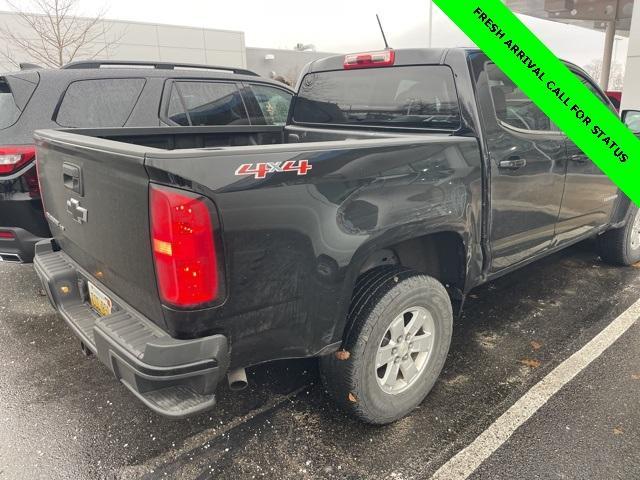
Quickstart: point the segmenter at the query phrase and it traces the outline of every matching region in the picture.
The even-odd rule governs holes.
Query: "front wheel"
[[[640,210],[633,204],[630,206],[631,212],[626,226],[618,229],[607,231],[598,238],[598,248],[601,258],[606,262],[617,265],[632,265],[640,261]]]
[[[378,267],[362,276],[357,283],[349,315],[349,330],[340,353],[320,358],[322,380],[331,396],[345,409],[367,423],[386,424],[403,417],[420,404],[433,386],[445,362],[451,340],[453,320],[451,303],[445,288],[436,279],[399,267]]]

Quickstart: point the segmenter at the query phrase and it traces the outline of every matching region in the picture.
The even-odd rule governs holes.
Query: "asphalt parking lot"
[[[364,425],[338,411],[324,393],[313,361],[282,361],[249,369],[250,388],[235,394],[222,384],[217,409],[187,420],[168,420],[151,413],[118,384],[94,357],[84,358],[74,336],[41,295],[31,266],[0,263],[0,479],[37,478],[65,479],[70,478],[287,478],[396,479],[427,478],[454,459],[534,386],[606,328],[640,297],[640,268],[614,268],[600,262],[589,243],[581,244],[473,291],[462,317],[456,321],[452,348],[444,372],[429,397],[410,416],[384,428]],[[640,397],[640,324],[635,323],[609,348],[573,378],[535,412],[472,473],[471,479],[497,478],[640,478],[640,409],[637,402]]]

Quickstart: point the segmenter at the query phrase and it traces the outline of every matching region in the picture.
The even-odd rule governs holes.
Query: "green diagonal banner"
[[[500,0],[434,0],[435,4],[523,91],[578,146],[636,205],[640,205],[640,141],[601,100],[592,93]]]

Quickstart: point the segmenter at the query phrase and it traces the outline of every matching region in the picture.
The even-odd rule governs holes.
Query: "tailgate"
[[[152,255],[150,245],[148,195],[149,181],[144,165],[144,155],[147,148],[87,136],[46,130],[35,132],[39,175],[46,215],[54,238],[63,250],[96,279],[97,285],[101,283],[143,314],[160,325],[164,324],[156,285]]]

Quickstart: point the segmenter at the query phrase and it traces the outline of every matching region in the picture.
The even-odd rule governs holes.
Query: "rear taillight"
[[[37,195],[39,195],[43,204],[43,209],[46,213],[46,207],[44,204],[44,198],[42,194],[43,193],[41,175],[41,167],[40,163],[41,163],[40,157],[36,154],[36,163],[35,161],[36,169],[35,167],[37,186]],[[33,197],[36,195],[30,195]]]
[[[0,146],[0,175],[12,174],[30,162],[35,158],[36,151],[34,146]]]
[[[13,239],[15,238],[15,234],[13,232],[9,231],[4,231],[0,230],[0,239]]]
[[[395,54],[394,50],[389,49],[381,51],[352,54],[346,55],[344,61],[344,69],[368,68],[390,66],[394,65],[395,59]]]
[[[23,177],[28,189],[29,195],[32,198],[40,198],[40,190],[39,179],[37,171],[37,168],[31,169],[26,173],[25,173]]]
[[[163,303],[182,308],[192,308],[213,302],[218,295],[219,283],[212,214],[207,200],[199,195],[167,187],[151,185],[150,192],[151,238],[159,292]]]

